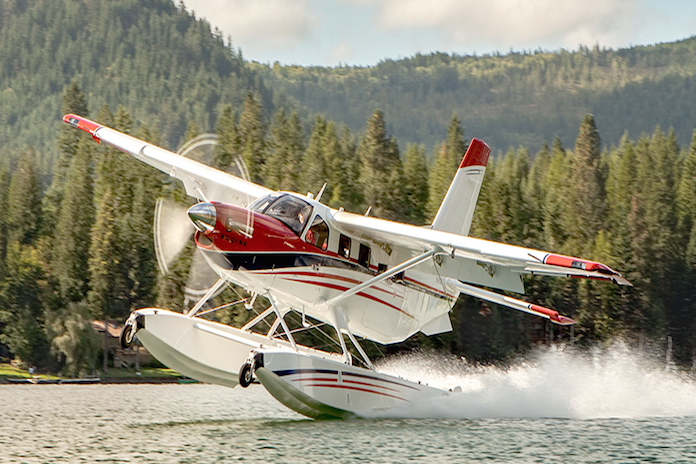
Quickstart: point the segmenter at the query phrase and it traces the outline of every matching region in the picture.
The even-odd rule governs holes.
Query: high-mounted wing
[[[98,142],[102,141],[180,180],[184,183],[188,195],[207,201],[213,200],[235,205],[245,207],[258,198],[273,192],[264,187],[153,145],[90,120],[73,114],[64,115],[64,121],[71,125],[88,133]]]
[[[588,278],[611,281],[621,285],[631,285],[622,275],[602,263],[511,245],[420,227],[363,216],[345,212],[337,212],[333,217],[336,226],[355,236],[378,243],[387,243],[409,248],[417,252],[424,252],[437,245],[450,253],[452,259],[444,260],[440,272],[445,276],[463,280],[461,275],[457,275],[457,261],[473,263],[490,276],[489,281],[475,283],[501,289],[520,292],[519,288],[506,282],[505,278],[496,279],[496,275],[506,276],[507,273],[545,275]]]

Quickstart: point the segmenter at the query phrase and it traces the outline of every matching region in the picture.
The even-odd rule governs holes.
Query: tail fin
[[[432,224],[432,229],[468,236],[474,211],[484,176],[488,159],[491,149],[481,140],[473,138],[470,143],[465,155]]]

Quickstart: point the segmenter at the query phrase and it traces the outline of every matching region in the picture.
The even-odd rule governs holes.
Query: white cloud
[[[640,25],[641,19],[636,12],[638,0],[510,0],[372,0],[377,7],[377,25],[388,32],[418,28],[436,30],[449,47],[480,46],[504,50],[511,46],[518,48],[533,48],[550,45],[575,48],[580,43],[592,45],[597,42],[603,45],[619,45]]]
[[[342,40],[334,45],[326,60],[326,62],[333,64],[342,63],[348,63],[356,57],[356,51],[346,40]]]
[[[310,8],[307,0],[185,0],[186,8],[190,11],[194,11],[197,17],[206,18],[213,26],[221,29],[225,36],[230,35],[234,44],[242,46],[246,54],[246,50],[283,49],[290,49],[311,35],[315,24],[315,17]]]

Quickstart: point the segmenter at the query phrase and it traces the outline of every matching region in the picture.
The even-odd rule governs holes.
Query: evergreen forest
[[[581,48],[576,52],[539,52],[477,57],[436,54],[383,62],[374,67],[307,68],[251,63],[217,30],[171,0],[0,0],[0,205],[5,212],[0,218],[0,357],[66,375],[81,375],[96,370],[102,344],[89,322],[96,319],[122,322],[134,308],[155,305],[181,311],[193,304],[184,294],[193,245],[163,274],[158,270],[152,237],[155,201],[162,196],[182,204],[192,201],[168,177],[116,151],[94,143],[89,136],[62,123],[61,115],[73,112],[172,150],[206,131],[216,133],[219,140],[210,163],[223,170],[242,159],[251,180],[275,189],[317,193],[327,183],[323,198],[332,206],[389,219],[420,225],[431,222],[472,136],[486,139],[499,154],[489,161],[472,228],[472,236],[599,260],[622,272],[635,286],[628,288],[587,280],[527,277],[527,300],[556,309],[579,323],[572,329],[555,330],[537,318],[462,296],[452,311],[453,332],[432,337],[416,336],[396,346],[370,348],[372,354],[419,348],[450,351],[475,362],[499,362],[523,353],[539,341],[566,340],[585,347],[622,338],[636,344],[662,345],[671,336],[676,362],[692,366],[696,353],[696,122],[692,114],[695,40],[615,51]],[[254,314],[243,308],[215,312],[222,322],[243,322]],[[229,289],[218,300],[237,300],[236,289]]]

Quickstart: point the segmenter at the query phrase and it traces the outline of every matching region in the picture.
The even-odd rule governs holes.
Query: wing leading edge
[[[102,141],[118,149],[123,151],[173,177],[181,180],[184,184],[188,195],[207,201],[214,200],[239,206],[245,207],[257,198],[273,192],[264,187],[153,145],[90,120],[73,114],[64,115],[63,121],[90,134],[94,140],[98,142]]]
[[[602,263],[511,245],[420,227],[363,216],[345,212],[337,212],[333,218],[338,227],[363,238],[379,243],[392,243],[418,251],[427,250],[434,246],[439,246],[448,251],[454,261],[461,260],[473,262],[486,269],[492,280],[484,285],[511,291],[520,291],[496,281],[495,276],[496,272],[505,270],[520,274],[531,274],[586,278],[611,281],[621,285],[632,285],[621,274]],[[447,277],[460,278],[456,275],[447,275]]]

